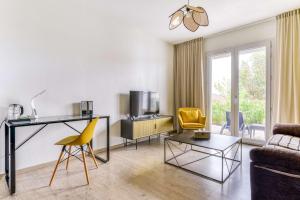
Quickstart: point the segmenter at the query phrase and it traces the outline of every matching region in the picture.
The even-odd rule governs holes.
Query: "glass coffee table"
[[[195,174],[220,183],[224,183],[230,176],[240,165],[242,161],[242,141],[241,137],[237,137],[217,134],[211,134],[209,139],[193,139],[194,132],[188,132],[172,136],[164,139],[164,161],[165,163],[179,168]]]

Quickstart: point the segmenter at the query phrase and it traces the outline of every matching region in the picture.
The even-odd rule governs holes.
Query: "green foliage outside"
[[[244,119],[246,124],[250,124],[254,123],[259,124],[264,124],[265,116],[265,84],[266,86],[265,78],[266,74],[265,59],[265,51],[257,51],[259,52],[252,53],[248,60],[241,63],[239,74],[239,110],[243,113]],[[214,87],[218,92],[220,94],[220,98],[213,100],[212,105],[212,116],[213,124],[218,125],[223,125],[226,120],[226,111],[230,111],[231,92],[230,91],[230,79],[225,78],[215,84]]]

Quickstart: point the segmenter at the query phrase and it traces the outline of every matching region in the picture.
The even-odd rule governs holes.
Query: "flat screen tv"
[[[130,116],[133,117],[140,117],[144,115],[150,115],[159,114],[159,94],[156,92],[133,91],[130,91]]]

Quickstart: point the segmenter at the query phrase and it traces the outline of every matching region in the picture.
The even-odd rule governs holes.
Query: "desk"
[[[100,157],[95,154],[95,158],[105,163],[109,161],[109,147],[110,123],[109,121],[110,117],[108,116],[86,115],[88,116],[63,116],[43,117],[26,121],[15,121],[13,122],[9,121],[5,121],[5,177],[8,187],[10,191],[10,194],[14,194],[16,190],[16,160],[15,151],[17,150],[47,126],[53,124],[62,123],[70,128],[80,134],[82,132],[77,130],[66,122],[85,121],[90,121],[97,117],[100,119],[106,119],[106,131],[107,135],[106,152],[106,159]],[[21,127],[32,126],[36,126],[40,125],[39,129],[38,129],[27,138],[23,141],[16,147],[15,142],[16,128]],[[93,146],[93,142],[91,140],[91,146]]]

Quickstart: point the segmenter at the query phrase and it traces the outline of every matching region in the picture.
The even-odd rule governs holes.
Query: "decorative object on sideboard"
[[[209,21],[207,13],[204,8],[200,7],[198,7],[190,6],[189,1],[188,2],[188,3],[169,16],[171,19],[169,25],[169,29],[172,30],[176,28],[183,22],[184,26],[189,30],[194,33],[199,27],[200,26],[207,26],[209,25]]]
[[[35,105],[35,99],[39,96],[45,93],[46,91],[46,89],[43,90],[37,94],[32,97],[31,100],[31,106],[32,112],[31,117],[35,119],[39,118],[38,117],[38,116]]]
[[[93,115],[93,101],[81,101],[80,108],[80,114],[83,115]]]

